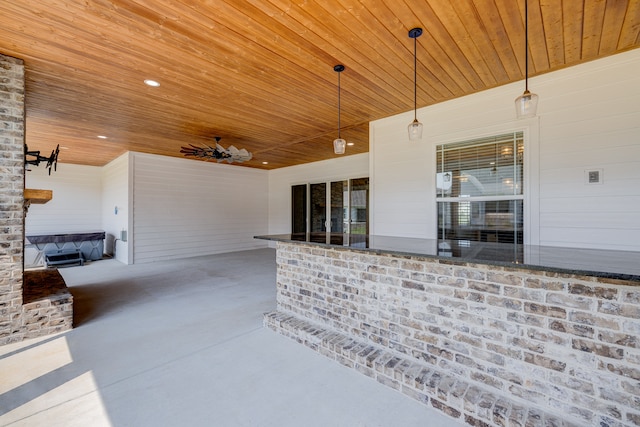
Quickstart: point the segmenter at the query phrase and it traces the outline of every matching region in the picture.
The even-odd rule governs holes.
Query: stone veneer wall
[[[265,314],[265,325],[453,417],[475,426],[532,426],[543,425],[588,426],[640,426],[640,283],[597,280],[589,277],[539,272],[417,257],[387,256],[358,251],[278,242],[277,247],[277,311]]]
[[[2,178],[0,184],[0,344],[21,340],[22,304],[23,242],[24,212],[23,214],[24,164],[24,67],[22,60],[6,56],[0,54],[0,174]]]
[[[71,329],[73,320],[72,297],[59,273],[48,274],[49,281],[38,280],[37,289],[28,301],[23,301],[24,283],[24,169],[25,122],[24,65],[22,60],[0,54],[0,236],[0,345]]]
[[[64,280],[57,269],[41,269],[25,271],[23,277],[23,325],[22,330],[25,338],[34,338],[39,336],[48,335],[71,329],[73,324],[73,297],[68,289]]]

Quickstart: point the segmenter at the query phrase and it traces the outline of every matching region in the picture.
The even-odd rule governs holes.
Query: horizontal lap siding
[[[133,187],[134,259],[135,263],[251,249],[265,246],[264,242],[253,239],[254,235],[265,234],[268,226],[268,212],[267,197],[268,185],[267,172],[233,165],[216,164],[135,153]]]
[[[640,214],[640,140],[637,135],[640,130],[640,109],[637,108],[640,88],[636,62],[636,73],[630,72],[634,65],[605,67],[595,72],[585,74],[585,78],[563,79],[561,90],[551,93],[544,102],[549,112],[541,117],[540,163],[540,245],[591,247],[634,250],[640,250],[640,226],[637,219]],[[586,184],[586,170],[601,170],[602,184]]]
[[[522,90],[522,83],[503,86],[418,110],[418,119],[425,124],[425,133],[420,143],[408,143],[406,127],[413,117],[407,113],[372,122],[370,143],[372,203],[371,231],[375,234],[436,238],[435,145],[525,129],[527,157],[525,179],[528,186],[525,201],[525,243],[544,245],[632,250],[640,250],[640,146],[640,71],[640,49],[622,54],[531,78],[529,88],[540,96],[537,118],[528,120],[515,120],[513,100]],[[587,170],[602,170],[603,184],[585,184]]]
[[[85,166],[59,163],[56,171],[52,171],[50,176],[43,164],[39,167],[31,166],[31,170],[26,172],[26,188],[43,189],[52,190],[52,200],[43,205],[35,204],[30,206],[25,222],[26,234],[51,234],[71,232],[82,232],[102,230],[102,196],[101,168],[92,166]],[[64,159],[64,152],[60,152],[60,160]]]
[[[129,220],[128,215],[130,211],[129,202],[129,163],[130,153],[125,153],[102,168],[102,200],[103,204],[102,213],[102,220],[103,228],[107,234],[107,241],[105,241],[105,252],[115,256],[119,261],[127,264],[130,263],[129,258],[129,242],[121,240],[121,231],[128,231],[129,227]]]

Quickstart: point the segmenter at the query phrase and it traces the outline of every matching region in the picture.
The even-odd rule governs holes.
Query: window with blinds
[[[523,214],[523,187],[524,172],[523,167],[524,147],[523,132],[517,132],[484,138],[437,146],[437,163],[436,188],[438,212],[438,236],[444,239],[490,241],[512,243],[522,243]]]

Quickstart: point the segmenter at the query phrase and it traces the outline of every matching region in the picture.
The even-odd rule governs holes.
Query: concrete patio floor
[[[262,314],[275,308],[275,252],[272,248],[128,266],[113,260],[103,260],[60,270],[74,297],[75,329],[64,333],[0,347],[0,426],[302,426],[405,426],[454,427],[462,425],[440,413],[269,330],[262,327]]]

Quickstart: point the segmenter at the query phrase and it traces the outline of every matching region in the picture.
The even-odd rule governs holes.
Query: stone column
[[[23,259],[24,225],[24,166],[25,120],[24,89],[25,85],[24,72],[24,65],[22,60],[0,54],[0,259],[0,345],[22,340],[24,333],[22,311]]]

